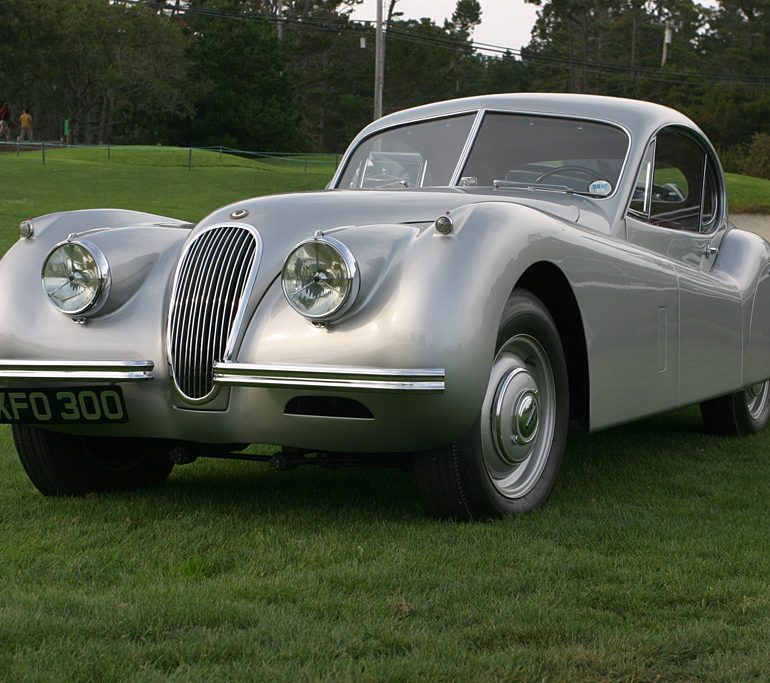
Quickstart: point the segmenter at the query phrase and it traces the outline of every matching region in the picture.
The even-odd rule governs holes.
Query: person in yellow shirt
[[[20,117],[20,132],[18,137],[18,141],[26,140],[31,141],[33,140],[32,122],[32,118],[27,109],[24,109]]]

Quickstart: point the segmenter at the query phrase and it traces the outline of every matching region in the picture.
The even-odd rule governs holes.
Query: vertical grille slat
[[[199,340],[198,344],[190,349],[191,359],[190,363],[196,397],[208,394],[207,379],[213,356],[216,352],[217,340],[211,340],[204,332],[211,314],[211,301],[217,290],[219,274],[229,254],[234,253],[232,249],[232,234],[225,236],[219,246],[212,241],[203,259],[206,266],[205,277],[200,279],[197,289],[197,313],[193,327],[193,339]]]
[[[207,397],[213,390],[213,362],[222,360],[240,308],[245,305],[248,297],[247,286],[257,261],[258,238],[249,230],[240,226],[218,226],[200,233],[185,251],[174,284],[168,322],[169,358],[175,383],[180,392],[189,399],[197,400]]]
[[[232,290],[233,282],[233,274],[236,268],[236,264],[245,259],[248,260],[248,253],[244,251],[245,241],[251,236],[246,233],[239,235],[234,235],[234,239],[230,249],[234,255],[233,259],[222,267],[217,276],[216,295],[212,301],[212,311],[207,322],[206,336],[209,341],[208,346],[205,350],[201,348],[201,353],[208,357],[213,357],[216,353],[215,345],[219,339],[223,339],[225,346],[230,330],[223,326],[227,320],[231,320],[234,316],[226,316],[220,304],[234,298],[239,301],[241,293]],[[244,282],[246,278],[234,282],[236,288],[240,282]]]

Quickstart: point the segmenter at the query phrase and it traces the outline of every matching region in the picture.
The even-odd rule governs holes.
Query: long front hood
[[[541,198],[476,193],[472,194],[459,190],[448,189],[441,191],[354,191],[336,190],[313,193],[279,195],[243,200],[217,210],[201,221],[191,236],[211,225],[247,223],[258,230],[263,240],[263,251],[261,255],[260,280],[267,277],[271,279],[277,275],[289,250],[299,242],[310,237],[318,230],[385,224],[417,224],[430,222],[463,206],[490,201],[522,204],[570,223],[577,222],[581,215],[585,218],[594,207],[582,197],[557,195]]]

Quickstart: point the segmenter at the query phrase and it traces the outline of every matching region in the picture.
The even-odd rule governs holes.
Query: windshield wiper
[[[492,181],[494,189],[516,188],[520,188],[532,190],[553,190],[571,193],[575,192],[573,189],[563,185],[536,183],[531,183],[516,181],[502,180],[496,179]]]
[[[598,194],[585,191],[579,191],[564,185],[534,183],[530,183],[518,181],[501,180],[495,179],[493,185],[495,189],[516,188],[526,189],[534,191],[557,191],[584,196],[595,197],[604,197],[605,195]]]

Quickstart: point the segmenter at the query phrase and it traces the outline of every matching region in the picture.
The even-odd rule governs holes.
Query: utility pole
[[[383,9],[382,4],[383,0],[376,0],[377,4],[376,32],[375,51],[375,71],[374,94],[374,121],[382,117],[383,99],[384,69],[384,46],[383,23]]]
[[[664,26],[664,37],[662,51],[661,67],[665,66],[668,56],[668,51],[670,46],[672,42],[672,27],[670,21],[666,18]]]
[[[276,16],[277,18],[277,36],[279,41],[283,40],[284,31],[283,14],[283,0],[277,0]]]

